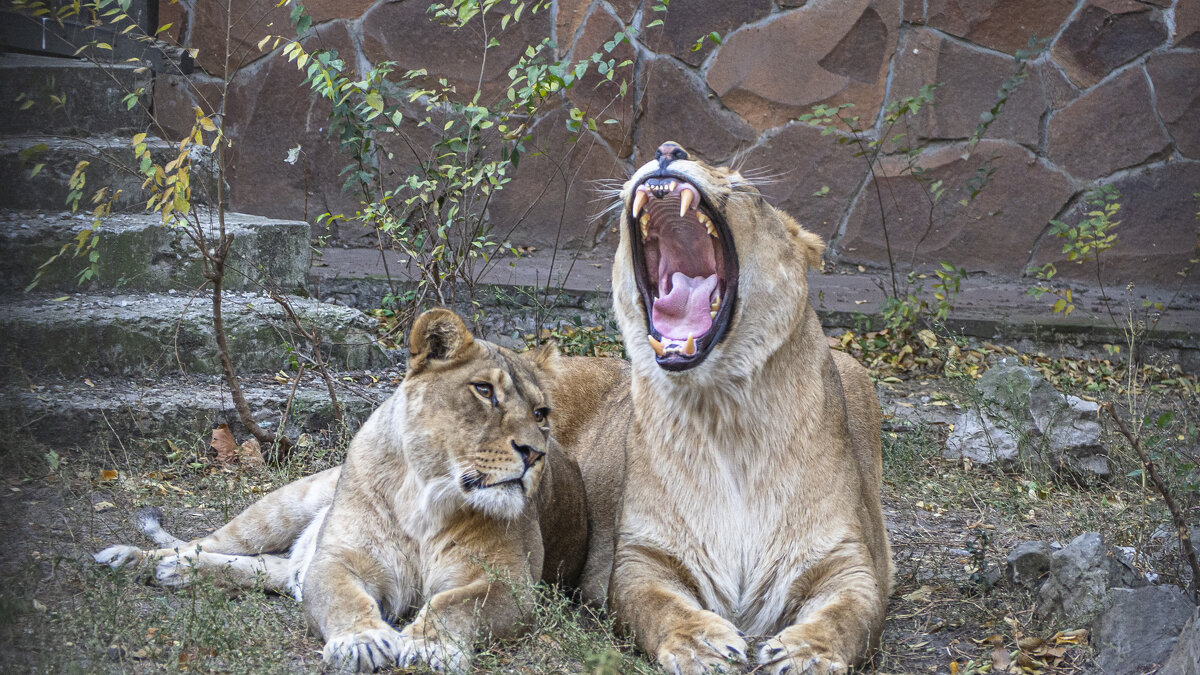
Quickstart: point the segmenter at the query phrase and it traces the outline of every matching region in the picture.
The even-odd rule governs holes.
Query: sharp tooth
[[[705,223],[707,233],[714,238],[720,238],[713,224],[710,221]]]
[[[685,217],[692,204],[695,197],[694,193],[690,188],[685,186],[680,193],[680,218]]]
[[[650,221],[650,218],[648,214],[642,214],[639,222],[640,224],[640,229],[643,240],[648,237],[648,229]]]
[[[694,336],[690,334],[684,346],[684,353],[688,356],[694,355],[696,351]]]
[[[664,352],[663,344],[659,341],[652,336],[654,335],[648,335],[648,339],[649,343],[659,357],[663,356]]]
[[[719,295],[717,295],[710,304],[710,310],[714,312],[718,311],[721,306],[721,299]]]
[[[641,212],[648,198],[646,192],[640,187],[635,193],[633,201],[632,212],[633,216],[637,218]]]
[[[711,312],[710,310],[710,318],[715,319],[717,315],[718,312],[716,310],[712,310]]]
[[[672,180],[668,183],[668,187],[667,191],[669,192],[673,192],[676,188],[678,185],[677,181]]]

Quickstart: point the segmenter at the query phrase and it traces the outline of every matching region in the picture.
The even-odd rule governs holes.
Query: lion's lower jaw
[[[527,502],[524,491],[514,485],[474,490],[465,496],[465,502],[471,508],[489,517],[504,520],[511,520],[517,518],[524,512]]]

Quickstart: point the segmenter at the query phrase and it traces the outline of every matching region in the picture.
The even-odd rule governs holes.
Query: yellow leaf
[[[117,480],[119,475],[118,471],[114,470],[102,470],[99,472],[100,476],[100,482],[109,482]]]
[[[212,132],[216,131],[216,126],[207,116],[199,118],[198,122],[202,128],[206,131]],[[199,142],[199,139],[196,140]]]

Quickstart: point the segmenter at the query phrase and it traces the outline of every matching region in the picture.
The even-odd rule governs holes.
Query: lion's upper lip
[[[671,370],[684,369],[699,364],[714,344],[722,338],[731,316],[736,289],[737,264],[731,235],[723,218],[701,189],[685,176],[674,172],[657,171],[644,179],[634,188],[629,208],[637,283],[647,311],[648,338],[660,365]]]

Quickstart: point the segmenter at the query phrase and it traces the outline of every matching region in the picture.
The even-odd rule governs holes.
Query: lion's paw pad
[[[459,645],[447,640],[427,637],[416,637],[406,633],[401,633],[397,664],[403,666],[412,666],[422,662],[432,669],[439,672],[457,673],[466,671],[470,660],[470,654]]]
[[[97,563],[110,566],[115,569],[137,562],[141,557],[141,550],[137,547],[125,545],[114,545],[103,550],[93,556],[93,558]]]
[[[367,630],[336,637],[327,641],[322,651],[323,660],[328,664],[349,666],[360,672],[368,672],[383,668],[389,664],[398,660],[399,649],[403,640],[398,632],[390,627]]]
[[[786,644],[776,638],[765,643],[759,650],[758,659],[759,664],[765,667],[765,672],[775,675],[842,675],[848,671],[847,666],[839,661],[823,656],[806,644]]]

